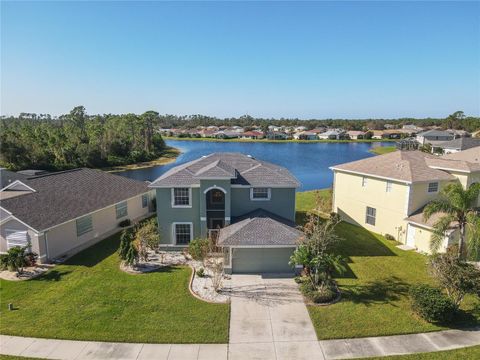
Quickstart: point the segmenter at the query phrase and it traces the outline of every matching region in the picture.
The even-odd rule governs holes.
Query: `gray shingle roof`
[[[112,174],[99,170],[84,168],[31,177],[26,177],[22,179],[24,183],[36,190],[36,192],[2,200],[0,204],[2,208],[6,209],[19,219],[39,231],[59,224],[138,195],[148,192],[147,183]]]
[[[480,138],[461,137],[456,139],[439,143],[435,145],[444,149],[465,150],[476,147],[480,146]]]
[[[295,223],[262,209],[258,209],[235,219],[232,224],[220,230],[218,241],[219,246],[275,246],[296,245],[302,236],[302,232],[295,228]]]
[[[218,177],[225,178],[230,178],[232,184],[239,184],[255,186],[262,186],[297,187],[300,185],[298,181],[286,168],[256,159],[240,153],[212,153],[212,154],[178,166],[171,169],[153,182],[150,186],[155,187],[190,186],[200,184],[200,179],[205,179]]]

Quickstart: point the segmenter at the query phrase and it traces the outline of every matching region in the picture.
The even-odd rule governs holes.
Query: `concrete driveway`
[[[231,296],[231,307],[229,359],[324,359],[322,351],[320,347],[306,307],[296,284],[291,275],[286,276],[267,274],[262,275],[234,275],[227,285]]]

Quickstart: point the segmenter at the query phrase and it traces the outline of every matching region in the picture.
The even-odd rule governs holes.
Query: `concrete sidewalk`
[[[49,359],[79,360],[84,359],[167,360],[194,360],[257,359],[280,359],[292,354],[292,351],[306,348],[310,349],[309,358],[322,360],[409,354],[423,352],[430,352],[455,349],[469,346],[480,345],[480,329],[474,330],[456,330],[419,334],[369,338],[317,341],[278,342],[276,354],[272,342],[252,344],[249,352],[243,347],[243,353],[236,352],[236,347],[240,344],[146,344],[59,340],[17,337],[0,335],[0,354],[11,355]]]

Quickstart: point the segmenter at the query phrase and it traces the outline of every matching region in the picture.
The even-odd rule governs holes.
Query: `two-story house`
[[[162,246],[175,249],[185,247],[195,238],[203,238],[216,233],[219,246],[224,247],[227,253],[226,272],[288,272],[292,271],[288,264],[289,259],[296,246],[301,234],[295,227],[295,192],[300,182],[285,168],[238,153],[214,153],[172,168],[149,185],[156,190],[158,222]]]
[[[425,222],[423,212],[424,206],[437,197],[444,186],[455,181],[460,181],[465,188],[480,180],[480,146],[466,151],[439,157],[418,151],[400,151],[331,167],[334,173],[334,188],[333,211],[339,213],[344,220],[381,234],[389,234],[405,244],[424,252],[430,252],[430,241],[433,226],[438,219],[436,215]],[[453,223],[451,230],[446,234],[443,249],[456,240],[457,231]]]

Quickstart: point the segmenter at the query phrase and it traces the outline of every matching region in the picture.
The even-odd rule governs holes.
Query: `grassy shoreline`
[[[381,146],[370,149],[369,152],[370,152],[377,155],[381,155],[396,151],[398,149],[394,146]]]
[[[150,168],[155,166],[164,165],[174,162],[181,153],[179,149],[172,147],[167,147],[159,158],[151,161],[124,165],[102,168],[101,170],[114,173],[115,172],[119,172],[129,170],[136,170],[141,169]]]
[[[297,140],[293,139],[289,140],[281,140],[259,139],[238,139],[240,138],[232,139],[227,139],[205,138],[196,138],[174,137],[165,137],[164,135],[163,139],[166,140],[191,141],[219,142],[241,142],[250,143],[254,142],[263,143],[365,143],[388,142],[393,142],[397,140],[391,139],[376,139],[344,140]]]

